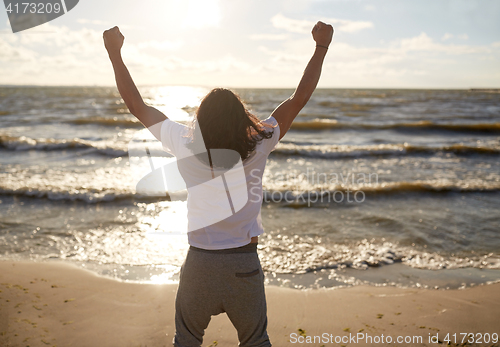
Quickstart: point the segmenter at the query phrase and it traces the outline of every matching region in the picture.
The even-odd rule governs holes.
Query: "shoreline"
[[[295,290],[317,290],[322,289],[329,290],[345,288],[356,286],[392,287],[406,289],[429,289],[450,290],[470,288],[478,286],[500,283],[500,269],[496,268],[460,267],[455,268],[433,269],[413,267],[402,262],[396,262],[360,269],[351,267],[341,268],[327,268],[297,273],[282,273],[264,269],[266,287],[272,287],[287,288]],[[117,264],[99,264],[58,258],[50,259],[43,259],[3,258],[0,262],[20,262],[48,264],[66,264],[92,273],[98,276],[123,283],[144,284],[171,284],[178,285],[180,265],[171,265],[167,264],[142,266]]]
[[[174,306],[177,284],[143,284],[123,282],[101,276],[67,263],[0,261],[0,345],[8,346],[170,346],[175,332],[174,321]],[[500,283],[458,290],[442,290],[407,288],[363,286],[335,289],[300,290],[266,286],[268,309],[268,332],[274,346],[298,345],[325,346],[338,346],[334,339],[345,339],[350,335],[365,334],[375,337],[422,336],[422,342],[401,345],[439,345],[428,341],[429,337],[437,334],[440,341],[448,334],[473,333],[500,334]],[[208,346],[217,340],[217,346],[237,346],[236,332],[226,315],[222,314],[213,318],[206,332],[203,346]],[[325,333],[332,338],[332,343],[298,343],[314,336],[321,338]],[[394,343],[377,343],[377,345],[398,345]]]

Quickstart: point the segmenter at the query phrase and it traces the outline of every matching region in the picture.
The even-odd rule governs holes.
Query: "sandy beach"
[[[2,261],[0,265],[0,343],[4,346],[170,346],[174,333],[174,305],[177,285],[161,285],[126,283],[98,276],[90,272],[65,263],[38,263]],[[474,333],[476,340],[482,334],[500,333],[500,283],[461,290],[434,290],[363,286],[331,290],[293,290],[271,286],[267,287],[269,332],[273,346],[304,345],[316,346],[361,345],[440,345],[429,338],[436,336],[441,343],[449,332],[451,339],[455,333],[457,342],[461,342],[461,333]],[[222,314],[213,318],[206,332],[204,346],[237,346],[236,332],[226,315]],[[484,334],[480,345],[499,345],[484,342]]]

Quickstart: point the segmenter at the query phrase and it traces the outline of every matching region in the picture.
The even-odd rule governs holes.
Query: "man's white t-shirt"
[[[210,190],[210,182],[206,183],[202,195],[196,195],[196,187],[192,189],[188,188],[187,208],[188,212],[188,241],[190,245],[204,249],[214,250],[240,247],[250,243],[252,237],[257,236],[263,233],[261,210],[263,192],[262,185],[262,179],[267,159],[270,153],[276,146],[279,140],[280,132],[279,126],[275,118],[270,116],[262,122],[273,126],[267,129],[273,132],[272,137],[258,142],[255,149],[246,160],[240,163],[241,186],[246,185],[246,191],[247,195],[240,206],[236,209],[238,197],[231,194],[233,200],[228,217],[206,226],[206,216],[210,217],[210,213],[223,209],[230,195],[229,190]],[[191,160],[182,171],[179,163],[182,158],[193,158],[193,153],[186,146],[191,140],[189,133],[190,128],[167,118],[161,125],[161,141],[163,149],[176,157],[178,161],[179,170],[186,182],[197,182],[202,181],[201,177],[210,177],[210,166],[203,165],[196,166],[197,160]],[[237,170],[232,170],[234,178],[238,176]],[[199,222],[202,214],[204,215],[203,222]],[[227,177],[224,181],[227,189]],[[231,176],[229,171],[225,176]]]

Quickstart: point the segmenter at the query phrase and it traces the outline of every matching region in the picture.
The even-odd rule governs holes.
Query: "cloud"
[[[99,20],[92,20],[81,18],[77,19],[77,23],[94,25],[109,28],[110,28],[116,25],[110,22]],[[132,29],[137,28],[137,26],[120,24],[119,27],[121,29]]]
[[[183,55],[183,51],[166,54],[162,51],[173,51],[183,44],[182,37],[175,37],[171,41],[159,39],[144,42],[128,40],[123,49],[124,59],[137,84],[179,83],[184,84],[219,84],[249,86],[291,86],[298,81],[315,45],[310,38],[293,36],[288,30],[277,34],[256,34],[248,36],[253,51],[258,49],[259,57],[234,51],[234,55],[226,55],[220,52],[209,59],[201,55]],[[457,68],[467,70],[471,76],[482,72],[480,59],[490,59],[493,65],[497,62],[500,49],[500,41],[484,45],[473,45],[466,41],[460,41],[457,34],[453,34],[450,42],[423,33],[368,47],[335,40],[330,48],[325,65],[323,82],[329,85],[344,86],[389,85],[389,78],[392,86],[406,86],[420,75],[421,80],[443,79],[456,75]],[[36,32],[4,35],[0,38],[0,84],[113,85],[113,73],[102,40],[102,30],[93,30],[91,25],[73,29],[48,23],[39,27]],[[306,20],[295,20],[276,15],[283,26],[292,24],[303,32],[309,33],[314,22]],[[490,68],[484,78],[492,79],[496,70]],[[266,40],[276,41],[272,46]]]
[[[441,40],[445,41],[449,39],[453,38],[454,35],[449,33],[445,33],[442,38]]]
[[[17,47],[11,44],[5,40],[0,40],[0,61],[5,62],[33,62],[36,60],[37,54],[35,51],[21,47]]]
[[[271,22],[275,28],[282,29],[292,32],[299,33],[307,33],[311,31],[313,26],[314,26],[315,22],[306,20],[299,20],[291,19],[286,17],[281,14],[277,14],[271,18]]]
[[[430,51],[443,53],[448,54],[465,54],[484,53],[488,53],[489,51],[488,47],[482,46],[459,45],[451,44],[444,44],[436,42],[431,38],[424,32],[419,35],[411,38],[404,39],[397,41],[393,42],[393,47],[398,47],[402,50],[406,52],[413,51]]]
[[[39,31],[31,31],[24,34],[9,35],[10,39],[2,40],[0,51],[5,53],[0,55],[0,83],[17,84],[93,84],[102,81],[102,77],[109,67],[104,58],[106,55],[103,47],[102,32],[85,28],[78,30],[71,30],[64,26],[58,26],[47,23],[36,29]]]
[[[354,21],[338,19],[326,19],[324,20],[335,26],[337,30],[351,33],[366,29],[374,27],[372,22],[364,21]]]
[[[249,39],[254,40],[263,40],[273,41],[284,40],[288,38],[288,36],[283,34],[255,34],[249,36]]]
[[[98,20],[92,20],[86,19],[80,18],[82,19],[77,19],[77,22],[81,24],[87,24],[100,25],[104,25],[108,26],[112,24],[109,22]]]
[[[183,44],[183,42],[178,40],[176,41],[172,41],[166,40],[162,41],[152,40],[150,41],[142,42],[137,45],[138,48],[151,48],[162,51],[170,51],[179,49]]]
[[[85,28],[77,30],[71,30],[64,26],[56,26],[48,23],[41,26],[41,32],[51,31],[50,34],[3,35],[5,39],[0,40],[0,84],[85,85],[109,85],[114,83],[112,70],[103,44],[102,31]],[[175,50],[183,44],[181,40],[173,41],[150,40],[145,42],[127,42],[123,47],[122,51],[124,59],[134,77],[136,83],[161,83],[170,76],[175,76],[180,73],[189,76],[208,74],[226,74],[231,76],[255,71],[255,66],[238,57],[227,55],[208,60],[194,57],[190,59],[170,54],[166,57],[161,51],[168,51]]]
[[[441,40],[445,41],[454,37],[458,37],[456,38],[463,40],[467,40],[469,38],[467,34],[455,35],[449,33],[445,33]]]
[[[363,83],[363,75],[371,81],[387,82],[387,78],[393,78],[392,83],[406,83],[405,77],[410,81],[416,78],[430,78],[448,73],[452,70],[451,66],[458,66],[490,55],[486,53],[494,52],[495,47],[500,47],[500,41],[493,43],[489,46],[481,46],[446,44],[430,37],[425,32],[415,36],[399,39],[389,43],[374,47],[355,46],[341,41],[334,40],[328,54],[324,70],[327,78],[345,83]],[[262,46],[258,50],[271,57],[266,67],[267,73],[295,75],[301,71],[307,62],[311,46],[309,40],[294,40],[285,42],[284,49],[272,49]],[[470,55],[476,55],[476,59]],[[338,80],[335,76],[339,76]]]
[[[316,21],[306,20],[299,20],[288,18],[279,13],[271,18],[271,22],[274,27],[296,33],[310,33],[313,27],[316,23]],[[368,21],[356,21],[343,19],[329,18],[320,18],[321,21],[328,23],[334,26],[335,30],[337,31],[353,33],[361,30],[373,27],[373,23]]]

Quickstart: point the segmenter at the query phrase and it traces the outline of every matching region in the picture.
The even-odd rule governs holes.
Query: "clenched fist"
[[[115,53],[119,52],[122,46],[124,41],[124,37],[117,26],[114,27],[108,30],[104,31],[103,36],[105,47],[107,50],[109,54]]]
[[[332,26],[328,24],[326,24],[320,21],[318,21],[316,25],[313,27],[312,31],[312,35],[315,42],[319,45],[323,46],[328,47],[332,40],[334,30]]]

